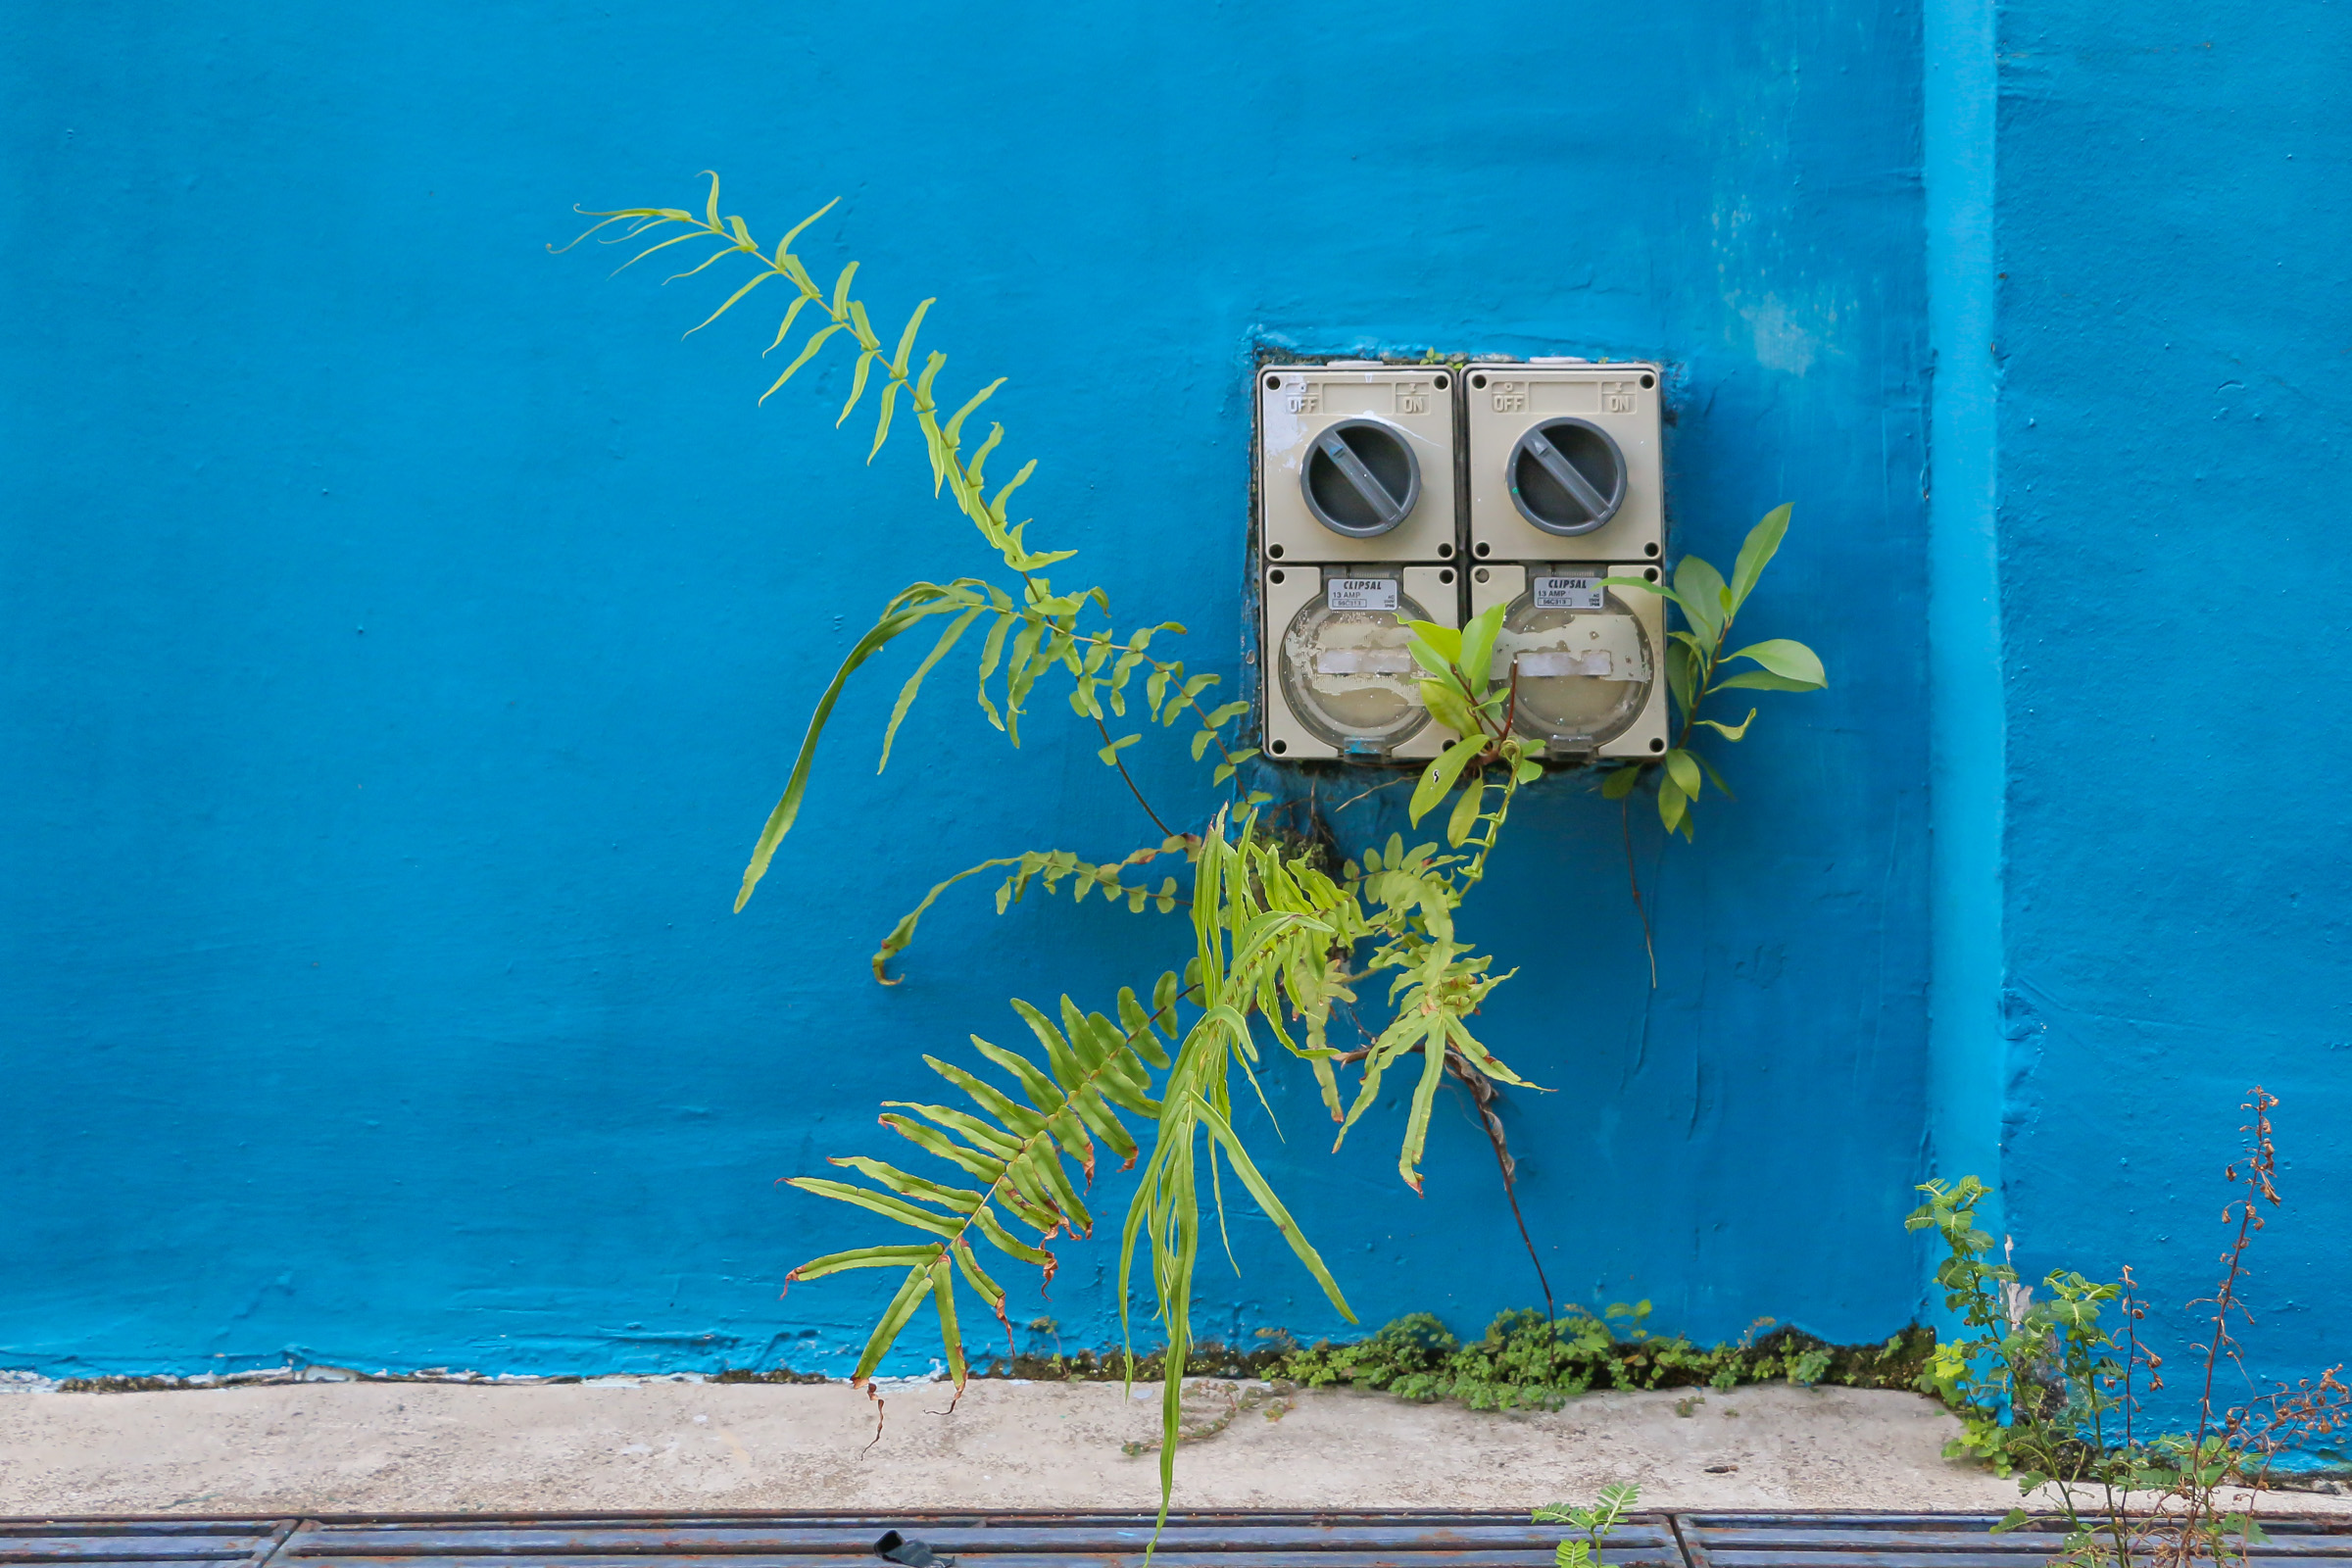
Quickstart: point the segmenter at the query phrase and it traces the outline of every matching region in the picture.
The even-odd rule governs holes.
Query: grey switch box
[[[1258,370],[1258,470],[1262,552],[1266,563],[1449,562],[1456,558],[1454,373],[1450,367],[1341,362],[1327,365],[1264,367]]]
[[[1470,551],[1473,561],[1539,562],[1568,555],[1592,562],[1655,562],[1663,553],[1663,497],[1659,368],[1653,363],[1586,365],[1474,363],[1463,368],[1470,500]]]

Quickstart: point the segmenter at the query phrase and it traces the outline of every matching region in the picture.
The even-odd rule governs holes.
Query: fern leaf
[[[838,203],[841,198],[835,197],[796,224],[775,244],[774,253],[780,263],[789,253],[792,242],[803,232],[829,213]]]
[[[762,404],[789,381],[795,373],[818,352],[829,337],[844,329],[842,323],[832,323],[819,328],[805,341],[799,354],[779,376],[760,396],[759,402]]]
[[[970,1246],[959,1241],[949,1248],[950,1254],[966,1281],[984,1299],[1001,1322],[1006,1321],[1004,1307],[1006,1293],[980,1265]]]
[[[927,616],[953,608],[953,603],[941,603],[963,584],[942,586],[917,584],[894,598],[876,624],[859,639],[830,682],[810,719],[784,793],[761,830],[735,903],[737,912],[744,907],[770,861],[775,849],[794,822],[823,728],[851,674],[884,646]]]
[[[1357,1320],[1326,1264],[1253,1163],[1228,1122],[1212,1105],[1196,1095],[1197,1112],[1252,1198],[1283,1236],[1287,1244],[1319,1284],[1337,1310],[1351,1323]]]
[[[848,1183],[808,1177],[786,1178],[786,1184],[813,1194],[866,1208],[913,1228],[944,1238],[957,1234],[961,1228],[958,1220],[935,1213],[912,1202]]]
[[[903,380],[893,379],[885,383],[881,393],[875,437],[866,460],[869,465],[882,448],[887,439],[892,419],[896,398],[903,384]]]
[[[1051,1269],[1054,1260],[1052,1252],[1023,1242],[1006,1230],[988,1207],[984,1205],[973,1213],[974,1225],[992,1245],[1002,1251],[1021,1261]]]
[[[966,1093],[986,1111],[1018,1137],[1027,1139],[1044,1128],[1047,1118],[1018,1104],[999,1090],[959,1066],[926,1054],[923,1059],[936,1073]]]
[[[975,1179],[994,1184],[1003,1174],[1004,1160],[984,1151],[968,1149],[938,1129],[903,1115],[886,1113],[877,1118],[881,1124],[941,1158],[956,1165]]]
[[[936,1243],[864,1248],[825,1255],[798,1265],[786,1275],[787,1284],[813,1280],[834,1273],[875,1267],[923,1265],[939,1251]]]
[[[855,362],[852,390],[836,421],[837,428],[844,423],[860,399],[868,381],[871,368],[880,357],[879,350],[868,348],[861,351]]]
[[[780,274],[772,270],[762,270],[740,287],[710,315],[681,335],[690,336],[716,320],[754,289]]]
[[[931,1288],[931,1266],[925,1264],[912,1267],[876,1324],[852,1374],[853,1385],[863,1385],[887,1353]],[[938,1250],[931,1250],[935,1258]]]
[[[946,627],[930,652],[901,689],[885,732],[877,774],[887,767],[893,740],[928,673],[955,645],[963,633],[982,612],[983,607],[975,606],[959,615]]]
[[[805,294],[795,298],[783,317],[774,338],[767,350],[762,351],[762,359],[786,342],[798,315],[810,302],[809,297]]]
[[[935,1203],[967,1215],[981,1202],[983,1195],[976,1191],[946,1187],[867,1156],[829,1156],[827,1162],[840,1167],[855,1169],[899,1196],[918,1201]]]

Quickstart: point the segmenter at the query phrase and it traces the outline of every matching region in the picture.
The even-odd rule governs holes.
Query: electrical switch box
[[[1536,362],[1525,364],[1470,363],[1459,372],[1465,381],[1470,554],[1473,561],[1530,562],[1570,554],[1587,561],[1656,562],[1664,544],[1659,366],[1649,363]]]
[[[1267,561],[1261,581],[1264,755],[1278,760],[1345,759],[1367,762],[1434,758],[1453,736],[1428,712],[1419,689],[1420,669],[1410,657],[1408,619],[1459,627],[1460,571],[1452,565],[1303,564]]]
[[[1515,732],[1544,743],[1545,759],[1565,761],[1660,757],[1668,748],[1669,718],[1664,600],[1630,586],[1606,587],[1601,580],[1612,575],[1659,580],[1658,565],[1552,562],[1474,564],[1468,568],[1471,614],[1499,604],[1506,608],[1492,668],[1495,682],[1516,681],[1511,709]]]
[[[1262,554],[1266,563],[1447,562],[1457,555],[1456,504],[1455,373],[1449,366],[1389,365],[1367,361],[1261,368],[1258,371],[1258,475]]]

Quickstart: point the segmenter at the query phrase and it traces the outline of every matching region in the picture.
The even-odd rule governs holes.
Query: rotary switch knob
[[[1349,418],[1332,424],[1317,436],[1300,472],[1306,507],[1323,526],[1352,539],[1376,537],[1396,528],[1411,514],[1420,496],[1419,463],[1403,433],[1383,421],[1367,418]]]
[[[1553,535],[1576,536],[1596,530],[1617,514],[1626,497],[1627,463],[1621,450],[1606,429],[1577,416],[1545,419],[1523,434],[1512,451],[1507,469],[1509,492],[1516,509],[1531,524]]]

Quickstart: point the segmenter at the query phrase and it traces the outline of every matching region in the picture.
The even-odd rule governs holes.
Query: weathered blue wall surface
[[[2352,435],[2351,186],[2352,116],[2340,91],[2352,54],[2352,10],[2327,2],[2117,7],[2033,0],[2003,12],[1998,197],[2001,535],[2009,757],[2006,1189],[2022,1265],[2036,1274],[2059,1262],[2106,1277],[2130,1262],[2165,1313],[2211,1290],[2221,1246],[2222,1167],[2238,1144],[2236,1102],[2255,1081],[2278,1095],[2283,1210],[2256,1247],[2249,1348],[2259,1371],[2297,1376],[2349,1357],[2342,1235],[2352,1207],[2352,1031],[2342,891],[2352,879],[2343,786],[2352,752],[2334,673],[2352,584],[2345,559],[2348,434]]]
[[[1043,458],[1031,507],[1129,614],[1189,622],[1197,663],[1236,674],[1252,346],[1659,354],[1682,373],[1669,448],[1676,545],[1723,562],[1771,504],[1795,501],[1797,524],[1752,616],[1821,648],[1833,690],[1772,702],[1691,849],[1635,830],[1659,930],[1660,989],[1649,993],[1611,810],[1568,781],[1540,790],[1470,927],[1522,972],[1488,1014],[1492,1040],[1555,1094],[1511,1102],[1529,1218],[1565,1297],[1656,1299],[1658,1322],[1723,1336],[1767,1313],[1844,1340],[1889,1334],[1919,1308],[1916,1256],[1897,1224],[1922,1159],[1926,970],[1923,439],[1927,379],[1916,12],[1862,2],[1456,8],[1312,3],[1284,11],[731,6],[10,7],[4,25],[7,509],[0,1020],[0,1362],[59,1372],[323,1361],[570,1371],[839,1360],[876,1303],[858,1279],[776,1292],[791,1263],[879,1230],[772,1183],[840,1152],[885,1152],[874,1104],[922,1088],[916,1054],[1014,1027],[1005,994],[1101,1000],[1182,954],[1180,932],[1053,902],[996,919],[979,890],[941,906],[891,991],[865,977],[871,945],[938,874],[1047,842],[1107,857],[1150,830],[1052,703],[1017,755],[945,678],[889,775],[870,765],[902,656],[853,689],[800,828],[747,914],[726,907],[814,692],[889,590],[985,561],[905,445],[864,468],[861,438],[828,429],[840,370],[756,409],[767,326],[747,318],[678,341],[715,295],[544,250],[573,228],[567,206],[696,201],[707,165],[764,236],[841,194],[803,249],[824,269],[853,254],[886,315],[927,293],[955,386],[1005,372],[1009,451]],[[1392,1115],[1332,1159],[1304,1081],[1277,1072],[1288,1143],[1274,1169],[1369,1323],[1428,1307],[1467,1329],[1536,1296],[1486,1148],[1459,1103],[1440,1117],[1427,1200],[1396,1181]],[[2197,725],[2195,747],[2149,745],[2203,809],[2322,832],[2317,803],[2218,795],[2256,774],[2207,714],[2149,710],[2149,730]],[[1210,1271],[1204,1330],[1341,1326],[1257,1224],[1245,1225],[1246,1285]],[[1113,1333],[1104,1245],[1069,1247],[1051,1309],[1076,1344]],[[2230,601],[2287,614],[2268,527],[2249,513],[2228,546]],[[2178,587],[2130,635],[2192,624],[2224,563],[2190,530]],[[2102,702],[2136,722],[2151,642],[2116,642]],[[2218,688],[2286,721],[2311,711],[2233,656]],[[2318,418],[2254,365],[2230,417]],[[1173,744],[1143,763],[1155,794],[1206,809]],[[1138,474],[1124,420],[1165,437],[1165,466]],[[1341,816],[1358,842],[1390,830],[1378,801]]]

